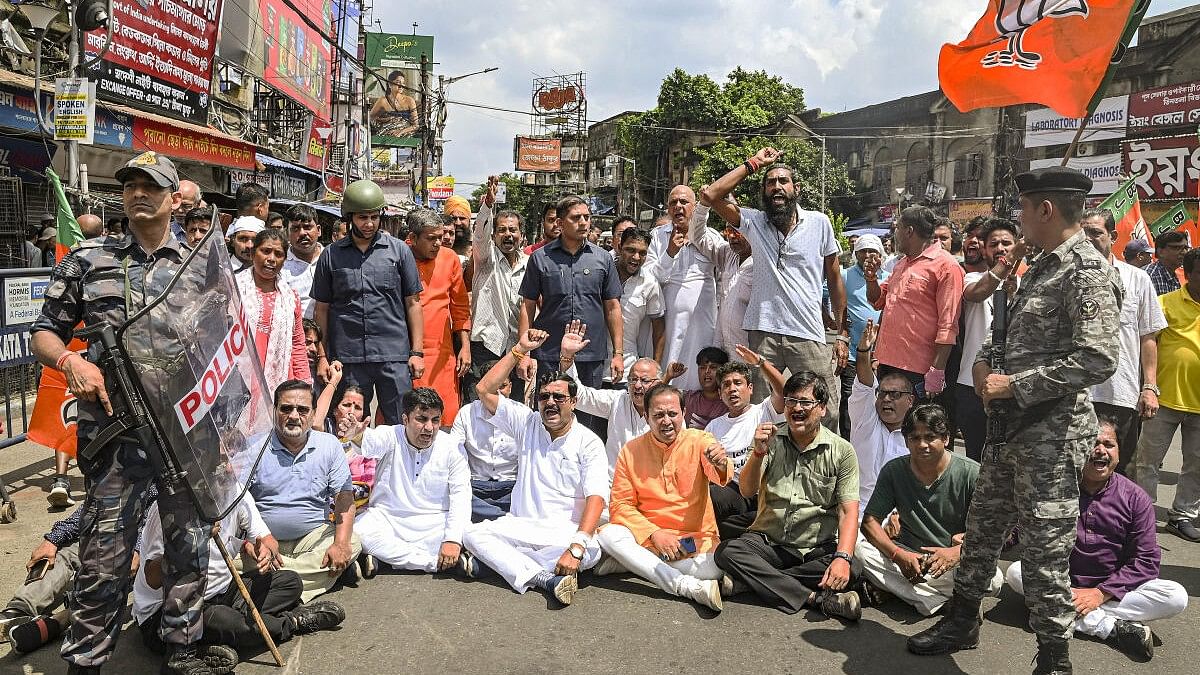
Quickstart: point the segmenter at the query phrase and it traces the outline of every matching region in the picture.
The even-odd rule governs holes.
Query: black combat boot
[[[1038,651],[1035,657],[1033,675],[1072,675],[1072,667],[1069,657],[1068,650],[1069,640],[1061,638],[1045,638],[1038,635]]]
[[[910,652],[921,655],[935,655],[976,648],[979,640],[979,628],[981,624],[980,611],[981,599],[971,600],[956,593],[949,602],[946,613],[934,626],[908,638],[907,647]]]
[[[239,662],[238,654],[233,648],[222,645],[176,645],[171,650],[160,671],[162,675],[225,675],[232,672]]]

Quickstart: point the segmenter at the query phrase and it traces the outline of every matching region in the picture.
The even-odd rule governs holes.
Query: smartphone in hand
[[[684,537],[679,540],[680,546],[690,555],[694,555],[697,551],[697,549],[694,537]]]
[[[33,564],[28,571],[25,583],[26,585],[44,578],[50,566],[50,560],[47,558],[42,558]]]

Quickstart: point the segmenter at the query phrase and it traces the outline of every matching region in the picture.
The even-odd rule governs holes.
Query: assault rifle
[[[991,333],[991,350],[989,356],[989,363],[992,373],[1005,374],[1005,349],[1009,322],[1007,294],[1002,284],[992,295],[993,315]],[[993,461],[997,460],[1000,452],[1006,444],[1008,406],[1002,401],[992,401],[989,407],[986,428],[986,444],[990,450]]]

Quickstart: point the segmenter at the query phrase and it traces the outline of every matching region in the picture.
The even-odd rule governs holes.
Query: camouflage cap
[[[152,151],[148,151],[139,155],[125,164],[122,168],[116,171],[115,178],[123,184],[139,171],[149,175],[159,187],[170,188],[177,192],[181,183],[176,169],[172,161],[167,157]]]

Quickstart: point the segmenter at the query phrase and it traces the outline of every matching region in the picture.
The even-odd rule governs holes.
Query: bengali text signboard
[[[1127,175],[1134,177],[1142,200],[1177,200],[1187,198],[1196,198],[1200,193],[1200,140],[1195,133],[1179,136],[1129,140],[1123,144],[1124,170]]]
[[[1187,83],[1175,84],[1134,93],[1129,96],[1129,120],[1128,125],[1131,132],[1153,131],[1173,126],[1188,124],[1194,127],[1200,122],[1200,80]]]

